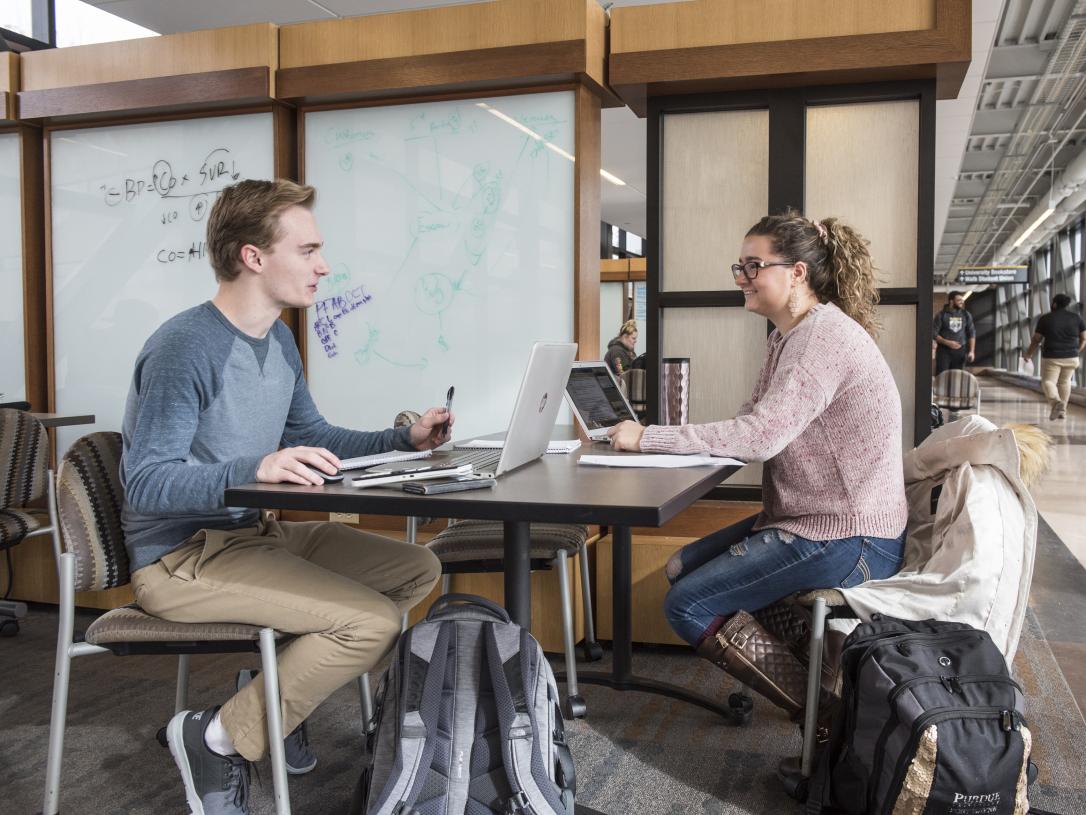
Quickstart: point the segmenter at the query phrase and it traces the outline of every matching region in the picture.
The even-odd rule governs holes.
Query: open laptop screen
[[[589,433],[610,427],[624,420],[637,420],[605,363],[596,365],[576,364],[571,371],[566,390],[567,395],[584,427],[585,431]]]

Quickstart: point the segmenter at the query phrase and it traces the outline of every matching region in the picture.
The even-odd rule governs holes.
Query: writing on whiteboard
[[[358,285],[337,295],[320,300],[315,303],[316,318],[314,322],[314,331],[326,354],[330,358],[338,356],[338,349],[335,340],[339,333],[336,322],[343,317],[371,301],[373,296],[365,291],[363,285]]]

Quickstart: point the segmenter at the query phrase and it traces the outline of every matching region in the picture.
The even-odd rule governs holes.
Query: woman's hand
[[[451,428],[455,421],[453,414],[444,407],[434,407],[427,410],[410,428],[410,441],[413,446],[420,451],[435,448],[447,442],[451,437]]]
[[[645,428],[637,422],[626,420],[608,429],[608,434],[611,446],[614,450],[640,452],[640,444]]]

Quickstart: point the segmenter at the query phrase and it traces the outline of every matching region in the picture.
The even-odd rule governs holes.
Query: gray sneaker
[[[1055,420],[1061,418],[1060,414],[1062,405],[1057,402],[1051,405],[1049,420]]]
[[[187,799],[192,815],[249,815],[249,762],[240,756],[222,756],[207,748],[204,737],[206,729],[217,711],[218,707],[205,711],[183,711],[176,714],[167,725],[167,737],[169,748],[182,775]]]
[[[284,746],[286,769],[289,774],[298,775],[309,773],[314,769],[317,763],[317,759],[310,746],[307,729],[307,724],[303,721],[284,738]],[[239,691],[259,675],[260,671],[244,669],[238,672],[236,680],[236,687]]]

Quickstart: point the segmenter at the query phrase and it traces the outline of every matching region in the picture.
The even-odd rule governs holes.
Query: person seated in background
[[[635,348],[638,337],[638,330],[636,321],[632,319],[624,322],[619,331],[618,335],[609,342],[605,357],[605,361],[617,378],[624,372],[630,370],[635,358]]]
[[[1023,359],[1029,363],[1037,349],[1041,347],[1042,357],[1040,375],[1042,390],[1050,405],[1050,420],[1065,419],[1074,374],[1079,365],[1079,358],[1086,347],[1086,325],[1081,314],[1070,310],[1071,298],[1065,294],[1058,294],[1052,299],[1050,312],[1039,317],[1029,347],[1023,354]]]
[[[770,319],[774,326],[752,397],[732,419],[707,424],[645,427],[627,421],[609,430],[614,449],[683,454],[702,453],[763,462],[763,512],[684,547],[666,565],[671,586],[665,601],[666,617],[676,632],[702,655],[797,717],[805,704],[806,673],[801,663],[749,614],[800,590],[850,586],[897,573],[902,561],[907,511],[902,469],[900,397],[888,365],[875,343],[877,286],[867,242],[850,227],[833,218],[817,223],[793,211],[763,218],[748,231],[732,273],[744,295],[746,310]],[[763,663],[766,652],[772,652],[773,670]]]
[[[260,521],[257,512],[224,506],[224,489],[250,482],[322,485],[318,471],[335,474],[343,456],[433,448],[446,441],[453,418],[444,408],[431,408],[412,426],[366,433],[329,425],[313,404],[292,333],[279,318],[284,309],[311,307],[328,267],[321,255],[322,241],[312,210],[315,189],[284,180],[249,181],[229,186],[219,194],[208,220],[207,247],[219,286],[213,299],[170,318],[149,338],[137,359],[123,419],[123,522],[136,602],[152,615],[183,623],[233,622],[273,628],[296,637],[278,651],[278,668],[289,771],[307,772],[316,765],[302,726],[309,713],[338,687],[375,667],[399,638],[402,614],[427,596],[441,574],[440,562],[429,550],[332,523]],[[176,713],[167,728],[168,745],[180,770],[191,811],[219,815],[248,812],[248,763],[260,759],[268,748],[263,681],[247,683],[220,708]]]

